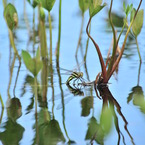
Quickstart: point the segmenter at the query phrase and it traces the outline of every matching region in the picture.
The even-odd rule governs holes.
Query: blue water
[[[125,139],[121,136],[120,143],[129,145],[133,144],[142,145],[145,143],[144,132],[145,134],[145,114],[141,111],[139,106],[134,106],[133,101],[127,102],[127,98],[133,87],[137,86],[138,81],[139,59],[135,43],[130,45],[131,52],[130,50],[125,50],[125,54],[129,54],[132,53],[132,56],[128,58],[124,55],[119,65],[119,69],[117,79],[113,76],[110,80],[109,88],[112,94],[121,106],[121,110],[128,123],[127,127],[131,137],[124,128],[124,122],[120,115],[116,112],[118,119],[119,127]],[[75,141],[75,143],[79,145],[88,144],[91,142],[85,140],[86,133],[88,128],[88,122],[93,115],[99,123],[102,107],[102,100],[97,99],[95,92],[93,92],[94,100],[94,106],[88,117],[81,117],[81,101],[82,97],[77,96],[75,97],[71,94],[65,97],[66,102],[65,109],[65,121],[62,114],[64,112],[62,107],[58,108],[61,104],[61,99],[57,99],[55,102],[54,111],[55,120],[57,120],[67,143],[68,138],[65,132],[63,121],[64,121],[67,132],[70,139]],[[80,12],[77,0],[72,1],[62,0],[62,27],[60,51],[60,66],[69,70],[73,70],[77,64],[75,58],[75,52],[77,45],[81,24],[81,16],[77,14]],[[7,120],[6,102],[8,98],[7,90],[10,78],[9,61],[10,54],[9,51],[9,45],[8,29],[3,16],[3,5],[1,0],[0,2],[0,45],[0,91],[5,107],[3,117],[0,126],[0,132],[5,131],[2,127]],[[21,98],[21,89],[23,86],[24,80],[27,74],[30,74],[22,61],[22,64],[18,79],[16,90],[16,97],[19,98],[22,105],[22,116],[16,121],[24,130],[22,138],[19,143],[20,145],[32,144],[35,133],[33,126],[35,123],[35,108],[28,114],[26,114],[26,109],[30,102],[30,98],[32,95],[30,86],[27,86],[27,93]],[[100,47],[104,58],[107,56],[108,49],[112,40],[112,34],[108,32],[107,25],[105,19],[107,15],[107,7],[92,19],[91,28],[91,34]],[[17,8],[19,19],[19,23],[16,32],[17,39],[15,39],[16,46],[20,55],[22,50],[32,50],[32,41],[27,49],[28,33],[24,20],[23,7],[23,2],[18,1],[14,1],[15,7]],[[93,43],[89,40],[89,45],[86,64],[90,80],[93,81],[97,75],[101,70],[97,54]],[[141,86],[144,93],[145,89],[144,77],[145,69],[145,34],[145,15],[144,17],[144,22],[142,30],[138,38],[139,47],[141,52],[142,62],[139,81],[139,86]],[[51,13],[54,19],[53,26],[54,28],[52,32],[53,38],[53,60],[55,65],[55,50],[58,37],[58,13],[59,1],[56,1]],[[113,121],[111,132],[105,138],[104,145],[117,144],[118,140],[118,136]],[[13,92],[18,66],[18,60],[16,59],[15,65],[12,76],[12,80],[9,93],[12,99],[14,97]],[[82,41],[83,53],[85,49],[87,37],[85,30],[89,17],[88,10],[85,14]],[[52,101],[50,101],[52,94],[52,90],[49,86],[47,95],[48,105],[48,110],[52,116]],[[29,20],[30,26],[32,29],[32,17],[33,11],[30,5],[26,2],[26,9]],[[55,96],[60,95],[58,76],[54,74],[54,82]],[[121,2],[114,2],[113,8],[114,12],[121,13],[122,5],[121,7]],[[66,86],[62,85],[65,94],[68,94],[69,92]],[[47,44],[49,48],[49,29],[47,29]],[[62,82],[64,83],[68,77],[67,75],[62,75]],[[82,61],[82,57],[79,49],[78,58],[80,63]],[[87,79],[84,68],[82,65],[80,68],[83,73],[84,71],[84,78]],[[145,2],[143,1],[141,8],[144,8]],[[134,2],[134,6],[136,6],[138,2]],[[84,91],[87,96],[88,91],[84,90]],[[37,7],[36,10],[35,8],[37,20]],[[123,42],[123,37],[121,37],[121,42]],[[12,52],[12,56],[11,61],[13,58],[13,49]],[[35,45],[36,49],[39,45]],[[40,76],[37,77],[40,81]],[[47,11],[45,11],[45,12],[47,16]],[[94,144],[98,144],[95,141]],[[133,142],[131,139],[132,136]],[[2,144],[1,140],[0,144]],[[0,111],[1,113],[1,106]]]

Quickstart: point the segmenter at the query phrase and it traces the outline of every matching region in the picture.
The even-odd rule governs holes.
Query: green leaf
[[[83,13],[88,9],[89,5],[89,1],[87,0],[79,0],[79,5],[82,12]]]
[[[38,47],[36,54],[36,59],[39,60],[40,60],[40,48]]]
[[[134,21],[132,25],[132,29],[133,33],[135,36],[136,38],[138,36],[141,31],[143,25],[144,11],[142,8],[141,10],[139,10]]]
[[[14,122],[19,118],[21,117],[22,113],[22,108],[21,103],[19,99],[14,97],[15,98],[9,99],[7,100],[8,104],[7,102],[8,106],[7,107],[7,112],[8,118],[14,121]]]
[[[32,7],[34,8],[38,5],[39,1],[40,0],[27,0]]]
[[[128,4],[126,8],[125,3],[124,1],[123,4],[124,11],[126,14],[127,17],[132,10],[133,6],[133,4],[129,5]]]
[[[40,0],[42,7],[46,9],[50,12],[53,7],[53,6],[55,2],[55,0]]]
[[[125,0],[123,3],[124,12],[126,12]]]
[[[40,7],[40,12],[39,16],[40,14],[40,19],[43,21],[45,21],[45,13],[42,7]]]
[[[134,7],[131,12],[130,19],[130,23],[134,17],[136,10]]]
[[[18,17],[17,12],[15,8],[12,4],[9,3],[5,8],[4,11],[4,16],[7,24],[10,30],[11,29],[12,30],[17,27],[18,21]]]
[[[97,1],[92,1],[94,2],[90,2],[89,9],[89,13],[90,17],[93,17],[95,15],[104,8],[107,4],[105,3],[102,5],[100,5],[100,1],[95,2]]]
[[[37,57],[32,59],[30,55],[27,51],[22,50],[22,54],[23,60],[27,69],[35,76],[37,76],[37,75],[41,69],[43,64],[41,63],[43,62],[39,59]]]

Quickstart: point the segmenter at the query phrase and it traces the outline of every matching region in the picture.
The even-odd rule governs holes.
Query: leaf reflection
[[[13,99],[8,99],[7,102],[7,112],[8,118],[15,122],[20,116],[21,118],[22,113],[22,109],[20,101],[18,98],[11,98]]]
[[[127,103],[128,103],[132,100],[134,105],[139,107],[141,111],[141,112],[145,114],[145,101],[144,96],[145,98],[142,87],[140,86],[136,86],[132,88],[131,92],[128,97],[127,99]]]
[[[88,96],[84,98],[81,100],[81,103],[82,111],[81,115],[84,116],[88,116],[90,113],[90,109],[93,108],[94,98],[93,96]]]
[[[3,144],[4,145],[11,145],[9,144],[14,145],[19,144],[19,143],[21,140],[23,136],[24,130],[25,130],[21,125],[16,122],[14,122],[10,119],[9,118],[7,122],[6,122],[4,127],[2,127],[6,130],[2,132],[0,132],[0,139]]]
[[[108,87],[99,87],[98,85],[98,90],[100,94],[101,97],[102,95],[103,103],[102,109],[100,117],[100,122],[98,123],[97,119],[93,116],[90,120],[88,124],[88,128],[86,136],[86,140],[89,139],[92,145],[94,140],[96,142],[99,144],[104,144],[104,140],[105,138],[110,132],[113,126],[113,120],[114,118],[114,122],[115,128],[117,132],[118,136],[118,140],[117,144],[120,144],[121,135],[124,143],[125,145],[125,138],[119,127],[119,123],[118,118],[116,114],[116,109],[119,115],[120,115],[124,122],[124,128],[131,140],[132,144],[134,144],[133,138],[130,133],[127,127],[128,122],[127,121],[123,114],[122,114],[120,105],[119,104],[112,95]]]

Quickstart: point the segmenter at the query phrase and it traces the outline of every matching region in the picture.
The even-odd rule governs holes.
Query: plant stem
[[[125,21],[124,24],[120,33],[118,37],[116,46],[118,46],[119,41],[125,27],[126,23]],[[127,16],[125,19],[126,22],[127,18]]]
[[[52,30],[51,17],[50,12],[48,12],[49,16],[49,26],[50,40],[50,63],[52,63]]]
[[[34,78],[34,83],[35,93],[34,91],[35,95],[34,93],[35,97],[35,116],[37,113],[37,79],[35,75]]]
[[[84,22],[84,14],[82,14],[82,18],[81,27],[79,38],[76,51],[75,56],[76,58],[77,56],[78,50],[81,42],[82,34]]]
[[[86,61],[87,54],[88,50],[89,41],[89,37],[88,37],[86,45],[85,53],[84,57],[84,61]],[[91,31],[91,23],[89,26],[89,35]]]
[[[86,32],[88,36],[92,41],[95,46],[96,49],[98,54],[101,66],[103,78],[104,80],[103,79],[104,83],[107,83],[107,73],[106,69],[102,55],[100,51],[100,49],[98,45],[91,36],[88,31],[89,23],[90,25],[91,19],[93,17],[90,17],[86,28]]]
[[[109,74],[113,66],[115,58],[117,46],[116,43],[116,35],[113,23],[112,24],[111,13],[112,8],[113,0],[111,0],[111,2],[109,12],[109,21],[112,28],[113,36],[113,50],[110,62],[107,73],[107,76]]]
[[[59,20],[58,33],[58,40],[56,53],[57,61],[59,61],[60,45],[61,33],[61,2],[62,4],[61,0],[59,2]]]
[[[114,72],[120,61],[122,57],[125,47],[125,46],[127,39],[129,33],[132,25],[134,21],[140,7],[142,2],[142,0],[140,0],[140,3],[139,4],[136,12],[133,19],[132,20],[127,30],[124,40],[122,47],[122,48],[118,57],[114,64],[112,69],[107,78],[107,80],[108,82],[110,78]]]
[[[140,52],[138,43],[137,38],[136,36],[135,40],[136,40],[137,49],[140,61],[142,64],[142,60]]]
[[[2,108],[4,108],[4,104],[0,93],[0,101],[2,105]]]

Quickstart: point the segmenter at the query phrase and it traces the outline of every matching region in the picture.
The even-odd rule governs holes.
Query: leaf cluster
[[[27,51],[23,50],[22,51],[22,57],[25,65],[28,70],[36,77],[41,69],[42,69],[43,64],[41,60],[40,59],[40,52],[39,47],[37,50],[36,57],[32,58],[31,57],[29,53]]]

